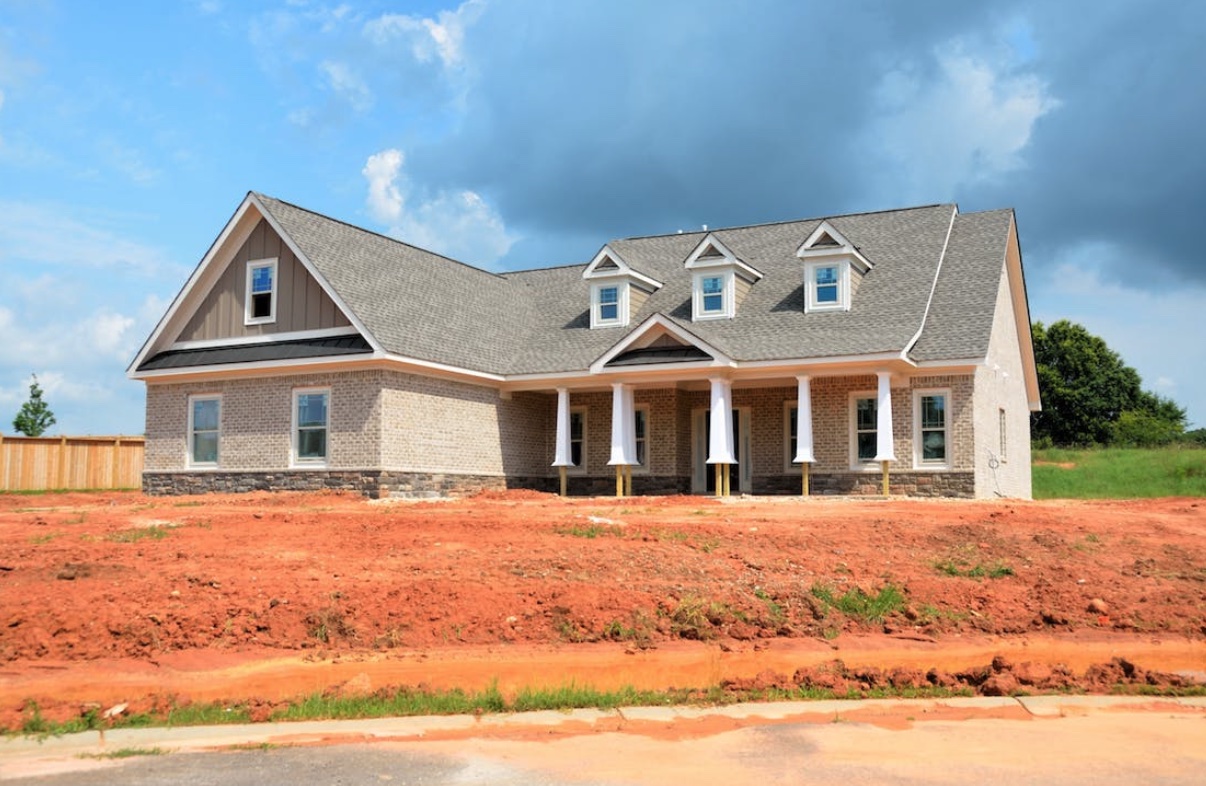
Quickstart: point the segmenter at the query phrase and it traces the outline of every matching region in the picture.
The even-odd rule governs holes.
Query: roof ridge
[[[341,219],[335,218],[300,205],[259,192],[250,192],[259,198],[271,200],[325,220],[371,236],[377,237],[390,242],[461,266],[469,269],[495,278],[506,279],[500,274],[422,247],[407,242],[376,231],[364,228]]]
[[[655,239],[665,237],[674,237],[698,235],[705,236],[712,233],[746,229],[780,226],[791,224],[891,213],[897,213],[951,206],[957,207],[957,203],[949,202],[935,203],[898,208],[863,211],[759,223],[737,225],[696,230],[689,232],[678,231],[676,232],[633,236],[618,238],[608,242]]]

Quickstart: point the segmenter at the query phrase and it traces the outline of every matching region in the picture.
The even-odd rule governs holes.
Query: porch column
[[[889,492],[889,463],[895,460],[893,430],[892,405],[890,386],[890,372],[883,371],[877,372],[878,382],[877,413],[877,453],[874,460],[881,463],[882,475],[883,495],[887,496]]]
[[[810,491],[809,486],[810,463],[814,462],[810,386],[810,377],[806,375],[796,376],[798,385],[797,424],[796,436],[797,442],[797,449],[793,461],[801,463],[802,481],[802,496],[808,496]]]
[[[557,397],[555,457],[552,466],[558,467],[560,482],[560,496],[567,496],[567,468],[572,465],[569,395],[567,388],[557,388]]]
[[[616,466],[616,497],[624,496],[626,472],[624,468],[632,463],[628,453],[628,440],[626,432],[635,428],[631,424],[631,414],[628,408],[629,396],[623,383],[613,383],[612,421],[611,436],[611,452],[608,466]]]
[[[711,398],[709,452],[706,463],[716,466],[716,496],[727,496],[726,490],[729,465],[736,463],[734,452],[734,437],[732,425],[731,392],[731,382],[714,377],[711,381]]]

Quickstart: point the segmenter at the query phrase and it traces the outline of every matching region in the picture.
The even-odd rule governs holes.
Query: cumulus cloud
[[[441,190],[429,195],[417,193],[403,171],[405,157],[400,150],[387,149],[369,157],[362,171],[368,185],[367,207],[372,217],[388,227],[389,234],[405,242],[463,261],[485,266],[489,266],[506,253],[516,239],[507,230],[499,214],[477,193],[463,189]]]
[[[364,30],[366,37],[377,46],[383,48],[393,46],[400,42],[408,44],[412,55],[420,62],[430,62],[436,59],[447,69],[454,69],[461,66],[464,60],[464,42],[466,28],[479,18],[486,5],[479,0],[469,0],[454,10],[443,10],[434,18],[429,18],[400,14],[385,14],[366,23]]]
[[[971,54],[960,42],[952,42],[936,54],[937,74],[930,74],[914,68],[897,68],[884,75],[876,91],[877,115],[861,139],[868,150],[878,151],[881,158],[902,179],[897,190],[904,202],[937,201],[953,198],[961,185],[992,179],[1026,166],[1021,152],[1027,147],[1038,119],[1060,106],[1045,82],[1033,73],[1010,74],[1006,68]],[[875,176],[884,177],[882,169]]]

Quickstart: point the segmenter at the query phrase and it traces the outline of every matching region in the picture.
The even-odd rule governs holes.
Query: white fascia
[[[796,256],[802,259],[807,259],[833,257],[844,257],[850,259],[852,263],[856,263],[864,273],[875,266],[839,231],[827,220],[824,220],[797,249]],[[816,248],[812,247],[820,238],[827,234],[839,245],[833,246],[828,245]]]
[[[589,366],[590,373],[595,374],[602,372],[608,362],[631,347],[652,329],[659,327],[681,341],[696,347],[712,356],[718,362],[725,365],[731,365],[735,362],[726,355],[697,337],[684,330],[661,314],[653,314]]]
[[[646,286],[651,292],[660,289],[664,284],[636,271],[629,265],[614,251],[606,244],[596,255],[583,271],[582,278],[586,280],[602,279],[623,276]],[[599,265],[606,259],[610,259],[616,266],[598,270]]]
[[[174,342],[169,348],[173,350],[213,348],[251,345],[284,342],[307,339],[315,339],[359,335],[359,331],[353,327],[347,327],[296,331],[217,339],[212,339]]]

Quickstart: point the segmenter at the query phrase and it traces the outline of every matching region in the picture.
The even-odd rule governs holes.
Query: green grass
[[[106,535],[104,539],[114,542],[128,543],[137,542],[145,539],[160,540],[168,536],[171,528],[157,525],[153,526],[124,530]]]
[[[165,755],[169,752],[159,747],[145,748],[132,747],[118,749],[114,751],[96,754],[80,754],[77,758],[102,760],[109,759],[124,759],[138,757]]]
[[[878,622],[891,613],[903,609],[907,604],[907,600],[901,590],[890,584],[886,584],[873,594],[869,594],[857,586],[838,596],[831,585],[816,583],[810,590],[812,595],[824,603],[827,609],[835,609],[847,617],[865,622]]]
[[[963,577],[977,579],[985,578],[998,579],[1014,575],[1014,569],[1003,561],[997,561],[989,565],[981,563],[970,564],[954,559],[947,559],[936,562],[934,566],[937,571],[946,575],[954,577]]]
[[[555,529],[557,534],[580,538],[593,539],[606,536],[623,537],[624,533],[623,528],[614,525],[590,524],[588,525],[576,525]]]
[[[273,714],[272,720],[306,720],[372,718],[406,716],[470,714],[506,711],[509,707],[495,684],[482,691],[468,692],[459,689],[436,691],[429,691],[405,688],[390,692],[379,692],[366,696],[336,696],[324,694],[313,694]]]
[[[1170,447],[1161,449],[1117,448],[1087,449],[1049,449],[1032,451],[1034,499],[1073,499],[1144,498],[1173,496],[1206,497],[1206,450],[1184,447]]]

